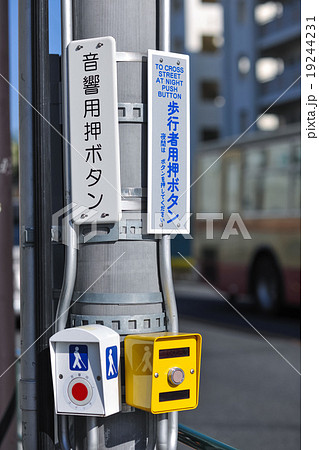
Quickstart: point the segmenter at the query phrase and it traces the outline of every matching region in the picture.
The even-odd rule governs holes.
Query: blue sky
[[[19,30],[18,21],[18,0],[8,0],[9,8],[9,73],[10,83],[18,90],[18,82],[19,78],[18,73],[18,34]],[[50,53],[61,53],[60,28],[60,0],[49,0],[49,49]],[[10,87],[10,122],[11,134],[13,138],[18,139],[18,128],[19,124],[18,111],[18,94]]]

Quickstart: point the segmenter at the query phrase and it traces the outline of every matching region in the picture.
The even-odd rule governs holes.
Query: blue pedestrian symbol
[[[88,369],[88,347],[89,346],[85,345],[74,344],[69,346],[69,362],[70,370],[75,371],[87,371]]]
[[[112,379],[117,377],[118,375],[118,365],[117,350],[117,346],[111,346],[113,347],[108,347],[106,350],[106,375],[107,379]]]

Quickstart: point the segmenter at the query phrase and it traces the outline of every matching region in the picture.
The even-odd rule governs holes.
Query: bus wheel
[[[281,305],[281,297],[282,293],[280,273],[273,258],[269,256],[260,256],[257,260],[254,266],[252,282],[252,288],[254,300],[261,311],[268,313],[279,313]]]

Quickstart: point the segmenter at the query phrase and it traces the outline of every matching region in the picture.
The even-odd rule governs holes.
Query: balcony
[[[258,26],[259,38],[259,47],[262,49],[280,45],[299,36],[301,31],[300,19],[301,15],[301,8],[300,1],[295,1],[288,4],[284,2],[284,10],[282,16],[263,25]]]
[[[285,68],[284,72],[272,80],[264,83],[260,83],[258,88],[259,96],[259,105],[263,107],[267,106],[276,100],[293,82],[297,80],[300,75],[300,63],[298,63]],[[278,104],[283,103],[294,100],[299,99],[301,95],[300,86],[300,80],[292,86],[278,102]]]

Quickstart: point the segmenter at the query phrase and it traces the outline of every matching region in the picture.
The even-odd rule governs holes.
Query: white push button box
[[[85,326],[65,329],[50,337],[50,350],[56,414],[106,416],[119,412],[121,403],[120,358],[120,338],[118,333],[107,327],[100,325],[89,325]]]

